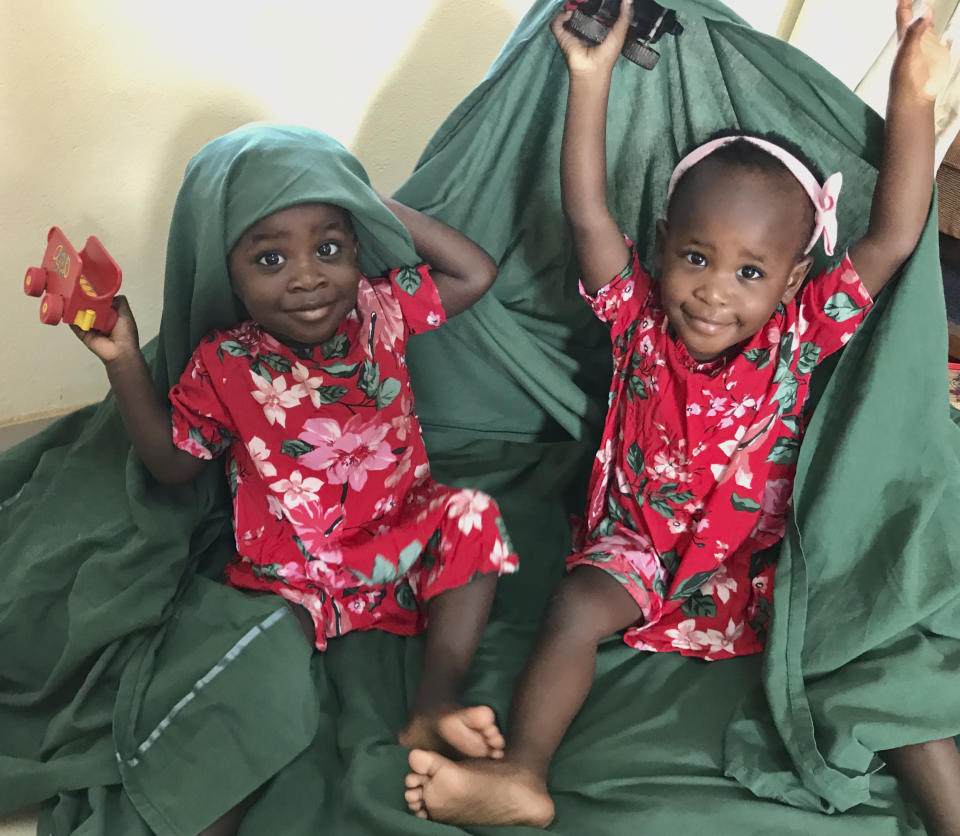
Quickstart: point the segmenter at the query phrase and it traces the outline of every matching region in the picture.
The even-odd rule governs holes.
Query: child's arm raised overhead
[[[934,121],[934,102],[947,81],[950,63],[950,49],[937,38],[929,15],[913,20],[912,0],[898,0],[896,13],[897,29],[900,43],[891,74],[882,159],[874,195],[868,229],[863,238],[850,248],[850,258],[868,292],[875,297],[910,255],[916,246],[928,215],[933,185],[935,140]]]
[[[169,410],[157,393],[145,361],[140,350],[136,324],[125,296],[116,296],[114,305],[118,314],[118,320],[111,333],[107,335],[94,331],[85,332],[73,325],[74,334],[104,363],[124,425],[136,451],[155,478],[164,484],[176,484],[191,481],[198,476],[206,463],[176,448],[173,443],[171,422]]]
[[[486,251],[456,230],[442,222],[392,199],[380,196],[384,203],[404,225],[412,237],[417,253],[430,267],[446,315],[450,317],[460,313],[474,304],[492,286],[497,274],[497,265]]]
[[[565,11],[553,21],[552,30],[567,61],[569,74],[569,87],[561,154],[561,185],[563,209],[570,225],[584,289],[592,295],[612,280],[630,260],[630,252],[621,232],[609,211],[606,199],[606,162],[605,153],[607,108],[612,71],[623,45],[632,15],[632,0],[623,0],[619,17],[601,44],[589,47],[563,25],[573,12]]]

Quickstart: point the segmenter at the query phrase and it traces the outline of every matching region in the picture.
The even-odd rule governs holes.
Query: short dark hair
[[[705,158],[724,165],[741,167],[774,174],[790,173],[780,160],[756,144],[741,139],[722,146]],[[704,141],[688,149],[684,156],[703,144],[718,139],[734,137],[761,139],[779,146],[799,160],[822,183],[824,179],[822,171],[796,144],[776,132],[763,133],[730,129],[724,129],[713,134]],[[703,159],[682,174],[675,185],[667,210],[668,221],[670,216],[670,208],[689,180],[689,175],[704,161]],[[810,222],[802,247],[806,248],[816,228],[816,215],[812,202],[808,201]]]

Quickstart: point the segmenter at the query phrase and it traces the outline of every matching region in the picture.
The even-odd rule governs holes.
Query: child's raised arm
[[[898,0],[896,15],[900,43],[891,74],[883,153],[867,233],[850,250],[850,258],[868,292],[875,297],[910,255],[916,246],[928,215],[933,185],[935,140],[934,121],[934,102],[947,81],[950,62],[950,47],[942,43],[936,34],[929,14],[913,21],[912,0]]]
[[[561,184],[563,208],[571,228],[583,285],[589,294],[594,294],[613,279],[629,261],[630,253],[621,232],[609,211],[606,199],[606,161],[605,154],[607,109],[612,70],[623,46],[632,16],[632,0],[623,0],[619,16],[602,43],[595,46],[586,45],[563,25],[573,12],[565,11],[553,21],[552,30],[567,61],[569,73],[569,87],[561,154]]]
[[[491,287],[497,275],[497,265],[485,250],[453,228],[393,199],[381,196],[381,200],[406,227],[412,238],[418,254],[430,265],[444,311],[448,317],[458,314],[470,307]]]
[[[169,410],[159,397],[140,349],[136,324],[125,296],[116,296],[114,303],[119,318],[109,336],[95,331],[86,332],[72,325],[73,332],[104,363],[124,425],[136,451],[155,478],[164,484],[176,484],[191,481],[198,476],[206,463],[174,447]]]

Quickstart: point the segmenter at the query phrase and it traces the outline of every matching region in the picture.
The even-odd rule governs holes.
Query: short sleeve
[[[816,348],[806,349],[811,355],[815,353],[818,362],[843,347],[856,331],[874,303],[847,254],[834,270],[825,271],[806,284],[801,294],[799,305],[799,331],[801,345],[810,344]]]
[[[214,387],[200,348],[192,356],[178,383],[170,390],[169,397],[171,404],[172,440],[176,447],[200,459],[209,460],[223,452],[237,438],[228,412]]]
[[[594,295],[588,294],[580,282],[580,293],[596,315],[601,321],[612,324],[618,319],[621,309],[631,308],[630,319],[635,318],[637,313],[645,304],[651,288],[652,280],[649,274],[641,267],[637,250],[629,238],[624,236],[630,250],[630,260],[623,270]]]
[[[435,329],[446,321],[446,315],[435,283],[428,265],[424,264],[417,267],[403,267],[390,271],[388,275],[398,304],[409,333],[416,334]]]

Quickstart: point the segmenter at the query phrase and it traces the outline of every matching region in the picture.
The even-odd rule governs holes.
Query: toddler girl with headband
[[[715,137],[682,158],[669,183],[665,215],[656,225],[658,282],[641,267],[636,248],[623,236],[606,206],[605,120],[611,74],[632,13],[626,0],[617,23],[600,46],[588,47],[562,27],[568,11],[554,21],[554,33],[568,62],[570,82],[561,160],[562,196],[582,274],[582,293],[597,316],[610,327],[614,369],[602,444],[592,469],[584,531],[547,611],[538,642],[518,685],[502,760],[451,761],[431,751],[412,751],[405,798],[415,815],[457,824],[547,826],[555,811],[545,783],[549,761],[591,688],[598,642],[616,632],[633,648],[717,660],[762,652],[771,614],[774,565],[764,552],[784,535],[812,370],[853,336],[878,294],[915,248],[929,212],[934,168],[933,103],[944,82],[949,56],[926,17],[913,22],[909,0],[898,4],[897,21],[902,41],[892,74],[884,153],[867,232],[833,268],[806,282],[817,240],[830,256],[837,239],[836,205],[842,178],[838,172],[825,180],[792,144],[777,137],[737,133]]]

